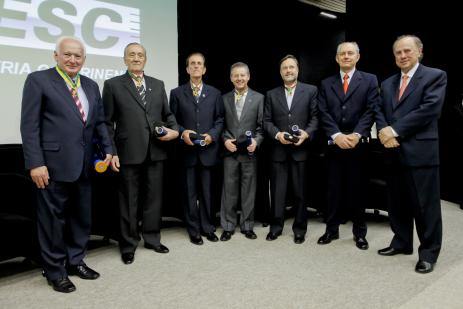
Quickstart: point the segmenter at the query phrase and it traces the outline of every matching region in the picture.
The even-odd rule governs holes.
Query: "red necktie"
[[[348,84],[349,75],[347,74],[345,74],[343,78],[344,82],[343,80],[343,86],[344,94],[346,94],[348,90],[349,82]]]
[[[398,99],[400,100],[408,84],[408,80],[409,76],[407,75],[403,75],[402,80],[402,84],[399,90],[399,94]]]
[[[73,88],[72,87],[70,91],[76,105],[78,108],[84,123],[86,122],[86,116],[83,108],[82,103],[81,103],[77,93],[77,90]]]

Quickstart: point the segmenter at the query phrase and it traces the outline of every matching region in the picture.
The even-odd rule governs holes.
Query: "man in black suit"
[[[190,241],[198,246],[203,244],[201,233],[205,235],[209,241],[215,242],[219,240],[215,233],[215,227],[213,223],[211,187],[213,167],[217,164],[218,158],[219,144],[223,127],[223,120],[224,110],[222,96],[217,89],[204,83],[202,78],[206,71],[205,58],[201,53],[193,53],[188,56],[186,62],[186,69],[191,81],[172,90],[170,96],[170,106],[179,124],[181,138],[180,153],[184,169],[183,180],[183,202],[184,214]]]
[[[413,254],[413,227],[415,223],[420,244],[418,249],[419,259],[414,270],[419,273],[428,273],[432,271],[438,257],[442,243],[442,227],[439,176],[439,148],[438,121],[444,101],[447,81],[446,73],[438,69],[427,67],[421,64],[423,44],[419,38],[413,35],[405,35],[398,38],[392,45],[396,63],[401,72],[390,77],[381,84],[381,103],[378,109],[376,122],[380,140],[386,149],[387,177],[389,200],[389,219],[394,236],[389,246],[378,251],[379,255],[388,256],[399,254]]]
[[[374,111],[379,99],[378,83],[376,76],[356,69],[356,64],[360,58],[359,48],[356,42],[344,42],[337,46],[336,60],[340,68],[338,73],[322,81],[319,93],[319,112],[321,124],[328,139],[329,146],[325,155],[327,166],[328,191],[327,210],[325,215],[326,231],[318,240],[318,244],[328,244],[333,240],[339,238],[339,225],[349,219],[353,222],[352,231],[356,245],[359,249],[366,250],[369,246],[366,238],[367,230],[364,215],[366,205],[365,190],[368,186],[368,178],[366,169],[367,155],[367,142],[374,119]]]
[[[241,204],[240,228],[242,233],[249,239],[256,239],[257,235],[253,232],[257,176],[257,162],[256,151],[263,140],[263,112],[264,96],[248,87],[250,76],[249,67],[241,61],[232,65],[230,75],[231,80],[234,86],[234,90],[224,95],[225,121],[223,139],[225,148],[224,165],[224,179],[221,208],[221,224],[224,231],[220,238],[223,242],[229,240],[234,232],[237,219],[237,209]],[[246,136],[247,131],[252,136]]]
[[[37,212],[38,234],[42,260],[43,272],[52,288],[59,292],[69,293],[76,289],[73,283],[69,280],[68,275],[76,275],[84,279],[97,279],[100,275],[83,262],[90,233],[91,217],[91,185],[89,177],[92,164],[92,141],[96,133],[101,140],[101,144],[106,154],[105,162],[108,166],[111,159],[112,148],[104,122],[104,116],[100,93],[97,84],[88,78],[79,74],[86,58],[85,47],[79,39],[71,37],[61,37],[57,42],[53,57],[58,64],[54,68],[29,74],[24,85],[21,116],[21,128],[25,165],[38,189],[38,203]]]
[[[269,232],[266,239],[270,241],[277,239],[282,232],[284,224],[284,212],[286,204],[286,193],[288,185],[290,179],[289,187],[293,189],[296,213],[293,225],[294,241],[298,245],[304,242],[307,229],[307,214],[305,193],[306,187],[306,163],[309,154],[308,143],[318,126],[317,116],[318,112],[317,87],[297,81],[299,69],[297,59],[291,55],[287,55],[280,62],[280,74],[285,84],[267,92],[264,108],[264,129],[272,142],[270,155],[272,160],[271,175],[271,214],[272,220]],[[292,135],[298,135],[298,141],[288,141],[289,132],[296,124],[299,129]]]
[[[120,225],[121,233],[119,244],[122,259],[125,264],[131,264],[134,260],[134,253],[140,240],[137,213],[141,213],[141,230],[145,247],[159,253],[166,253],[170,250],[160,242],[161,217],[163,197],[163,180],[164,162],[167,158],[166,147],[166,142],[178,137],[178,127],[174,116],[171,112],[167,101],[167,97],[163,81],[147,76],[143,71],[146,63],[146,50],[140,43],[129,43],[124,50],[124,61],[127,67],[126,74],[107,80],[104,85],[103,98],[108,129],[116,153],[112,159],[111,166],[114,171],[121,173],[119,192]],[[161,136],[156,133],[156,129],[166,133]]]

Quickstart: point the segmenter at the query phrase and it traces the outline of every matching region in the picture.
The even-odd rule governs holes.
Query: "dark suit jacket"
[[[142,103],[141,98],[131,77],[127,71],[126,74],[109,79],[105,82],[103,92],[103,99],[109,135],[113,142],[113,146],[122,164],[141,164],[146,158],[149,146],[150,159],[153,161],[167,160],[166,146],[166,142],[160,141],[151,135],[154,128],[153,122],[163,122],[165,126],[178,131],[178,126],[168,104],[164,83],[161,81],[146,75],[144,76],[146,87],[146,106]]]
[[[107,153],[112,154],[112,148],[104,122],[104,112],[98,85],[90,79],[81,75],[81,85],[89,102],[89,110],[85,124],[65,82],[54,67],[47,70],[34,72],[28,75],[23,92],[21,119],[21,130],[26,170],[41,166],[47,166],[51,180],[65,182],[75,182],[83,172],[87,177],[92,166],[92,139],[96,130],[102,141],[103,150]]]
[[[249,88],[247,93],[240,119],[237,118],[236,106],[234,96],[234,91],[229,92],[223,96],[225,113],[225,122],[223,136],[223,141],[230,139],[238,139],[244,135],[246,131],[250,130],[259,148],[263,140],[263,114],[264,96],[261,94],[250,89]],[[234,155],[240,160],[249,160],[251,159],[247,153],[238,153],[240,152],[231,153],[224,147],[226,156]]]
[[[202,91],[198,103],[193,96],[190,84],[189,82],[172,90],[170,94],[170,105],[179,125],[180,135],[186,129],[194,130],[199,134],[203,134],[207,133],[212,137],[213,141],[210,145],[202,147],[198,146],[190,146],[181,141],[181,154],[183,157],[183,162],[185,166],[191,167],[197,164],[199,159],[204,166],[212,166],[217,163],[219,147],[221,140],[221,134],[223,129],[224,113],[223,100],[219,90],[203,83]]]
[[[370,136],[370,130],[374,120],[374,112],[376,107],[379,102],[379,95],[378,82],[376,76],[368,73],[356,70],[353,75],[348,90],[347,94],[344,94],[342,81],[338,73],[322,81],[319,93],[319,114],[322,126],[328,138],[337,132],[348,133],[356,132],[365,137]]]
[[[384,81],[381,86],[381,103],[378,110],[376,123],[378,131],[389,125],[396,131],[399,136],[399,140],[400,146],[398,150],[400,162],[406,166],[434,166],[439,165],[438,124],[438,119],[440,115],[444,101],[447,81],[446,73],[438,69],[427,67],[421,64],[411,79],[399,102],[398,99],[398,93],[400,81],[400,73],[393,76]]]
[[[281,131],[290,132],[291,125],[298,125],[301,130],[305,130],[309,135],[309,139],[311,139],[318,126],[318,108],[317,89],[315,86],[299,82],[298,81],[292,102],[291,109],[288,109],[284,87],[280,86],[267,92],[264,108],[264,130],[268,135],[271,142],[271,157],[273,161],[285,161],[290,156],[297,161],[303,161],[307,159],[308,155],[308,140],[299,146],[288,145],[284,145],[275,139],[276,134]]]

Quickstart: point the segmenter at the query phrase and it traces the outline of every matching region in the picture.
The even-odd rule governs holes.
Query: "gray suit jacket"
[[[222,136],[224,142],[229,139],[236,139],[245,134],[245,132],[249,130],[252,132],[253,136],[257,143],[257,147],[259,147],[263,140],[263,117],[264,95],[249,89],[244,104],[240,119],[238,119],[235,102],[234,101],[234,91],[229,92],[223,96],[225,115],[225,120],[224,131]],[[235,155],[240,161],[253,159],[246,154],[237,152],[233,153],[229,152],[225,147],[225,156]]]

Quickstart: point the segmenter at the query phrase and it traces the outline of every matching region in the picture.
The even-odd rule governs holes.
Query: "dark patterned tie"
[[[139,76],[138,75],[135,79],[136,83],[136,87],[141,99],[142,102],[145,106],[146,104],[146,92],[143,83],[143,78]]]

